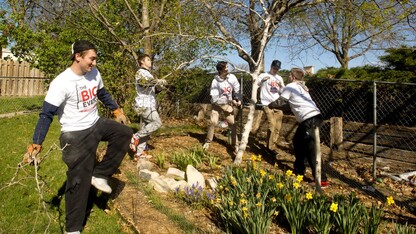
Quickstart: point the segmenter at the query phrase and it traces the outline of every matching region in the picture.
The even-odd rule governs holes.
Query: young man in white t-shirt
[[[262,105],[262,110],[266,117],[268,124],[267,136],[266,140],[267,148],[268,152],[275,155],[277,154],[275,150],[276,146],[275,145],[278,139],[280,130],[282,125],[283,112],[279,109],[273,109],[268,107],[269,104],[279,98],[281,92],[285,86],[284,83],[283,78],[277,74],[281,67],[281,62],[278,60],[273,60],[271,64],[269,72],[260,74],[258,79],[258,83],[260,88],[260,101]],[[253,126],[251,132],[255,134],[258,130],[260,126],[262,116],[263,116],[261,112],[256,115]]]
[[[234,107],[237,107],[241,105],[240,85],[235,75],[228,73],[228,63],[224,61],[217,62],[216,68],[218,73],[214,78],[211,84],[210,93],[211,97],[212,109],[210,119],[210,123],[205,141],[203,145],[203,150],[208,150],[209,146],[213,139],[215,127],[218,123],[220,113],[223,113],[228,124],[231,130],[231,144],[233,148],[233,153],[237,153],[236,152],[238,148],[238,143],[236,129]]]
[[[66,216],[66,233],[80,233],[87,217],[87,205],[91,185],[106,193],[111,193],[112,189],[108,184],[108,180],[116,171],[129,148],[129,142],[132,132],[128,126],[121,124],[126,122],[125,116],[112,97],[105,89],[100,73],[96,67],[97,49],[90,41],[81,40],[75,42],[72,46],[72,65],[56,77],[50,84],[33,136],[33,143],[29,145],[24,161],[34,162],[42,149],[42,145],[55,114],[57,114],[61,125],[60,145],[62,149],[62,158],[68,167],[65,192]],[[98,101],[100,101],[113,112],[118,122],[98,116]],[[100,141],[108,142],[106,153],[100,162],[96,162],[96,151]]]
[[[312,99],[306,86],[303,80],[304,74],[303,70],[298,68],[292,68],[290,72],[289,78],[291,82],[283,90],[279,98],[275,101],[269,104],[269,108],[278,108],[288,103],[296,119],[299,124],[293,138],[293,144],[295,156],[294,169],[294,173],[298,175],[304,175],[306,167],[305,162],[307,160],[312,170],[312,174],[315,180],[316,178],[316,172],[321,174],[321,187],[325,187],[329,185],[325,174],[321,172],[321,168],[317,168],[317,159],[320,160],[320,142],[319,129],[323,123],[323,118],[320,111],[315,103]]]
[[[140,67],[136,73],[135,79],[136,83],[136,88],[135,109],[137,114],[142,117],[143,125],[138,132],[134,133],[131,139],[130,147],[135,153],[135,159],[144,159],[151,158],[151,155],[147,154],[145,150],[150,134],[154,132],[161,127],[162,123],[157,110],[157,105],[156,94],[159,90],[164,89],[167,83],[165,79],[156,79],[150,72],[152,65],[152,61],[149,55],[143,54],[139,56]]]

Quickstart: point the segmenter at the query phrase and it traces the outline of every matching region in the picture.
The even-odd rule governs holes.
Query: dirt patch
[[[323,191],[326,195],[339,194],[349,194],[354,191],[364,204],[370,205],[374,202],[380,204],[384,203],[387,196],[394,196],[397,206],[391,208],[385,212],[385,217],[400,223],[416,224],[415,207],[415,188],[411,184],[395,181],[386,177],[379,181],[372,181],[372,162],[370,158],[359,155],[350,154],[348,157],[330,154],[329,149],[323,145],[322,149],[325,162],[324,167],[330,181],[330,186]],[[156,209],[153,201],[142,192],[137,189],[137,185],[126,183],[128,174],[137,173],[136,162],[126,157],[120,168],[120,173],[114,176],[113,185],[118,186],[113,196],[114,202],[114,208],[118,210],[125,220],[140,233],[184,233],[182,228],[172,221],[172,213],[161,212],[160,208]],[[224,233],[219,226],[218,220],[206,209],[195,209],[178,200],[171,194],[159,194],[166,210],[185,216],[189,223],[194,224],[198,233]],[[149,143],[151,147],[150,154],[154,155],[163,154],[168,161],[174,152],[189,150],[201,144],[206,133],[184,132],[173,135],[161,135],[152,137]],[[278,145],[278,157],[268,154],[264,154],[264,142],[251,139],[244,155],[259,154],[263,155],[263,167],[268,168],[273,168],[274,164],[278,164],[278,170],[292,169],[294,158],[292,151],[291,144],[281,139]],[[220,159],[218,163],[223,167],[233,163],[227,143],[226,132],[217,129],[215,141],[211,144],[209,151]],[[205,176],[214,176],[220,174],[222,170],[205,167],[199,169]],[[153,170],[163,175],[169,166],[174,166],[167,163],[163,169],[157,167],[155,156],[149,160],[155,164]],[[273,224],[269,233],[289,233],[286,229]],[[306,172],[310,176],[310,169]]]

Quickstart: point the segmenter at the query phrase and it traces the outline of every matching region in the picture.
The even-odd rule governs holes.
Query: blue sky
[[[282,69],[289,70],[293,67],[315,66],[315,72],[320,69],[330,67],[334,67],[338,68],[340,65],[333,54],[328,52],[319,52],[307,51],[297,59],[292,59],[289,53],[281,50],[275,49],[276,50],[267,49],[265,56],[265,67],[268,68],[273,60],[276,59],[280,60],[282,63]],[[367,65],[377,65],[379,61],[378,57],[382,55],[382,51],[374,52],[370,51],[365,55],[350,61],[349,68],[362,66]],[[238,56],[237,53],[231,53],[227,58],[235,64],[238,65],[246,65],[247,63]]]

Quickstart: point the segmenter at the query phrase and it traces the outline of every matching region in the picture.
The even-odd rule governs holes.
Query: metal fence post
[[[376,83],[377,82],[373,81],[373,179],[376,179],[377,157],[377,88]]]
[[[242,100],[241,99],[241,104],[239,108],[239,123],[240,131],[240,135],[242,135],[243,127],[242,128],[243,123],[242,125],[243,119],[243,92],[244,88],[243,77],[242,75],[240,78],[240,96]]]

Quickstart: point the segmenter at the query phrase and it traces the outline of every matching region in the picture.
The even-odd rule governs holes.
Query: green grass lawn
[[[32,136],[38,117],[38,113],[34,113],[27,115],[0,119],[0,124],[2,131],[0,135],[0,163],[2,170],[0,170],[0,233],[64,233],[65,227],[65,211],[64,196],[60,196],[59,192],[66,179],[66,166],[62,160],[60,151],[55,146],[59,146],[59,138],[60,128],[59,123],[56,118],[53,122],[43,145],[42,155],[48,154],[46,158],[39,167],[38,176],[41,193],[39,192],[35,178],[35,166],[26,166],[18,170],[17,167],[23,156],[26,151],[27,146],[31,141]],[[95,204],[83,233],[124,233],[120,224],[121,218],[116,212],[112,211],[107,215],[103,209]],[[98,202],[104,199],[97,197]]]
[[[28,111],[39,110],[41,109],[44,98],[44,96],[36,96],[32,97],[0,97],[0,114],[11,113],[22,111]]]

